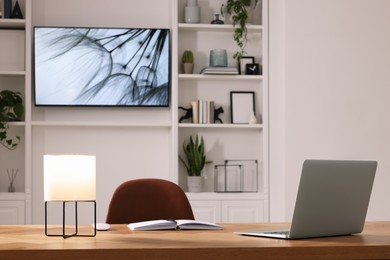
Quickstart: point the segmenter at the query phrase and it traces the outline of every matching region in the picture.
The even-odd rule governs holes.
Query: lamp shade
[[[81,201],[96,200],[96,157],[88,155],[44,155],[44,201]]]

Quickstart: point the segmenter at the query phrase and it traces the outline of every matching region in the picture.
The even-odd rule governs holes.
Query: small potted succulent
[[[191,74],[193,73],[194,63],[193,64],[194,60],[193,53],[191,50],[186,50],[183,52],[182,59],[182,72],[185,74]]]
[[[234,29],[233,37],[239,48],[239,51],[236,52],[233,57],[238,60],[246,53],[245,49],[247,42],[247,27],[246,25],[250,16],[250,10],[257,6],[258,0],[227,0],[226,4],[222,4],[220,9],[222,16],[227,17],[225,16],[230,15],[233,23]]]
[[[14,138],[7,137],[9,127],[8,122],[13,121],[21,121],[24,114],[23,100],[20,92],[16,92],[9,90],[2,90],[0,93],[0,143],[5,147],[10,150],[14,150],[18,146],[20,139],[19,135]]]
[[[180,161],[186,166],[188,176],[187,180],[188,188],[190,192],[201,192],[202,188],[203,177],[201,175],[204,167],[206,163],[205,146],[203,137],[197,135],[194,140],[193,136],[191,136],[188,142],[186,141],[183,142],[183,151],[186,159],[179,157]]]

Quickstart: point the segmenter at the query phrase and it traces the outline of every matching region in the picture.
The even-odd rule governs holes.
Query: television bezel
[[[88,108],[109,107],[134,108],[169,108],[171,103],[172,74],[172,34],[170,28],[162,27],[119,27],[105,26],[101,27],[97,26],[58,26],[35,25],[33,28],[32,38],[33,42],[32,47],[32,68],[33,102],[35,107],[84,107]],[[36,75],[36,65],[35,61],[36,53],[36,40],[35,36],[37,28],[69,28],[92,29],[142,29],[147,30],[151,29],[158,30],[166,30],[168,33],[168,83],[167,81],[168,87],[167,91],[168,99],[166,104],[152,105],[147,105],[117,104],[111,105],[113,104],[49,104],[37,103],[36,93],[37,88]]]

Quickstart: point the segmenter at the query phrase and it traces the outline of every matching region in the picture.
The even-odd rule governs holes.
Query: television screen
[[[165,107],[169,106],[170,82],[170,34],[169,29],[118,28],[45,27],[37,26],[34,30],[34,93],[36,106],[136,106]]]

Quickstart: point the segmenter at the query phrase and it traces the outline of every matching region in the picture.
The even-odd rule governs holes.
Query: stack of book
[[[215,118],[214,117],[215,103],[214,101],[202,100],[197,100],[192,102],[192,115],[193,123],[206,124],[214,123]]]
[[[202,74],[209,75],[239,75],[237,67],[204,67],[206,68],[202,69],[200,73]]]

